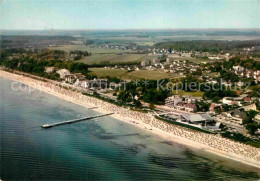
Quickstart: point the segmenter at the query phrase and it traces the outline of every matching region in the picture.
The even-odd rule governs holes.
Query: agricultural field
[[[145,70],[141,70],[128,72],[127,70],[115,69],[96,68],[89,68],[90,72],[90,75],[95,75],[98,77],[106,77],[106,76],[122,78],[122,79],[127,80],[132,79],[130,80],[141,79],[158,80],[166,78],[170,78],[174,76],[171,74],[160,71]]]
[[[111,63],[118,63],[135,62],[139,62],[144,59],[148,55],[144,54],[93,54],[93,55],[85,57],[82,59],[78,61],[81,62],[88,64],[97,64],[103,61],[107,61]]]
[[[158,80],[166,78],[171,78],[172,76],[173,75],[165,72],[160,71],[156,70],[158,71],[146,70],[139,70],[137,71],[133,71],[128,73],[123,76],[123,79],[133,79],[131,80],[138,79],[143,79]]]
[[[173,90],[172,93],[175,94],[183,96],[189,96],[198,97],[202,97],[204,93],[204,92],[199,91],[191,92],[187,92],[183,90]]]
[[[116,44],[119,45],[125,44],[136,43],[137,45],[148,46],[152,46],[156,43],[164,40],[159,39],[158,41],[155,37],[147,36],[149,37],[135,36],[123,36],[117,35],[119,36],[103,36],[91,37],[90,40],[93,40],[98,43],[99,42],[105,42],[110,45]],[[89,37],[86,37],[86,39],[89,39]],[[84,36],[83,38],[85,38]]]
[[[88,74],[93,75],[95,75],[100,78],[101,77],[108,77],[106,76],[112,77],[116,77],[120,78],[123,75],[127,73],[127,70],[115,69],[98,68],[97,68],[89,68],[90,73]]]
[[[58,46],[48,47],[48,49],[58,50],[62,50],[68,52],[72,50],[78,50],[91,52],[93,54],[108,54],[119,53],[132,52],[128,50],[113,49],[99,48],[83,45],[60,45],[62,46]]]
[[[49,49],[62,50],[68,52],[72,50],[78,50],[91,52],[91,56],[84,57],[78,62],[82,62],[88,64],[97,64],[101,62],[107,61],[111,63],[117,63],[136,62],[140,63],[143,60],[151,60],[151,59],[159,57],[158,55],[152,56],[150,56],[146,54],[137,54],[130,50],[110,49],[102,48],[98,48],[89,46],[81,45],[64,45],[62,46],[48,47]]]

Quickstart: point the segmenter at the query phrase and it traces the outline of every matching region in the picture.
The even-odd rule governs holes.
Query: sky
[[[56,29],[86,29],[90,30],[101,29],[178,29],[193,28],[197,29],[228,28],[255,28],[260,29],[260,0],[0,0],[0,29],[5,30],[33,30]]]

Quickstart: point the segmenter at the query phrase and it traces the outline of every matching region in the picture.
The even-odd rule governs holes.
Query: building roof
[[[184,102],[181,102],[177,103],[177,107],[178,106],[184,107],[185,105],[185,103]]]
[[[205,113],[199,115],[208,121],[213,121],[213,119],[209,114]]]
[[[212,103],[210,106],[210,108],[220,107],[222,105],[220,104]]]
[[[245,97],[243,100],[246,102],[250,102],[251,100],[251,98],[249,97]]]
[[[197,122],[206,121],[205,117],[204,119],[200,114],[187,114],[183,113],[182,116],[187,120],[191,122]]]
[[[196,106],[196,104],[189,103],[185,105],[186,108],[190,108],[194,109],[198,108]]]
[[[234,118],[235,117],[239,118],[243,120],[247,118],[247,117],[246,113],[239,110],[233,110],[235,111],[231,112],[231,114]]]
[[[57,73],[64,74],[70,74],[69,70],[65,69],[61,69],[57,71]]]

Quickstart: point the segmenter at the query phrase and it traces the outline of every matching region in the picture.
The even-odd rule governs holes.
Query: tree
[[[251,118],[247,117],[247,118],[243,120],[243,125],[246,125],[254,122],[253,121]]]
[[[154,109],[155,107],[153,103],[149,103],[149,107],[150,109]]]
[[[197,110],[205,112],[209,110],[210,104],[202,102],[196,102],[197,106],[198,104],[199,109]]]
[[[254,135],[257,130],[258,130],[259,126],[257,123],[251,123],[246,125],[246,129],[248,130],[249,134]]]
[[[215,96],[212,100],[212,101],[217,103],[221,98],[217,96]]]
[[[231,105],[223,104],[222,107],[225,112],[228,111],[230,111],[232,107]]]
[[[135,100],[134,98],[134,102],[135,106],[140,108],[141,106],[142,108],[142,105],[140,101],[139,100]]]
[[[249,110],[247,113],[248,117],[251,119],[253,119],[258,113],[258,112],[253,110]]]

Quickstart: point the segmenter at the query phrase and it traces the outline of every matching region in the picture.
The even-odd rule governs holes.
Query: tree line
[[[173,48],[174,50],[181,51],[190,51],[209,52],[213,52],[218,53],[222,51],[227,51],[240,49],[250,47],[260,46],[260,40],[253,40],[235,41],[231,41],[211,40],[193,40],[191,41],[176,41],[164,42],[156,43],[155,46],[157,48],[166,48],[168,49]]]
[[[10,60],[2,58],[0,58],[0,65],[8,68],[17,70],[33,74],[47,78],[54,79],[58,79],[59,76],[55,73],[49,74],[45,73],[45,67],[49,67],[53,66],[59,68],[57,69],[62,69],[64,68],[69,70],[70,72],[75,73],[82,73],[82,74],[87,76],[88,74],[88,65],[84,64],[85,63],[80,63],[69,61],[65,62],[60,60],[53,60],[49,61],[43,60],[36,60],[32,58],[26,57],[24,58]]]

